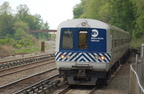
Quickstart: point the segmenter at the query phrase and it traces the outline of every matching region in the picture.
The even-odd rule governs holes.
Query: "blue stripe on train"
[[[77,62],[110,62],[111,56],[109,53],[86,53],[76,52],[78,53],[74,52],[58,52],[54,55],[56,55],[56,59],[55,57],[56,61],[62,61]],[[106,58],[104,60],[100,59],[95,59],[96,56],[100,57],[103,56]],[[66,56],[66,57],[62,59],[61,56],[62,55]],[[68,56],[70,57],[67,57]]]

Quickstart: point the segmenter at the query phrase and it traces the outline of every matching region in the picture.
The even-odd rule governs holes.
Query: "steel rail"
[[[23,78],[10,83],[6,84],[0,86],[0,89],[11,85],[17,83],[21,81],[26,80],[35,76],[37,76],[48,72],[58,69],[56,67],[51,69],[35,74],[24,78]]]
[[[64,94],[70,90],[70,86],[67,86],[65,89],[58,93],[59,94]]]
[[[55,56],[55,54],[53,53],[51,54],[45,54],[41,55],[29,56],[16,59],[7,60],[1,61],[0,62],[1,63],[3,63],[15,61],[26,59],[32,58],[41,57],[49,55]]]
[[[0,75],[0,77],[6,76],[9,75],[20,72],[26,70],[34,68],[48,64],[55,62],[56,61],[50,61],[52,62],[47,62],[43,64],[32,67],[28,68],[22,69],[18,71],[11,72],[3,75]],[[22,67],[23,67],[23,66],[19,66]],[[27,65],[23,65],[25,66]]]
[[[98,87],[94,87],[88,94],[95,94],[95,92],[97,88]]]
[[[40,56],[42,55],[38,56],[31,57],[18,59],[17,60],[13,60],[9,61],[11,60],[4,62],[0,62],[3,64],[0,64],[0,71],[9,69],[21,66],[26,65],[33,63],[36,63],[40,61],[45,61],[46,60],[53,59],[54,58],[54,54],[47,54],[49,55],[44,55]]]
[[[36,83],[33,85],[27,87],[18,91],[13,93],[14,94],[18,94],[26,91],[31,88],[36,86],[44,82],[54,78],[58,76],[60,74],[55,74],[55,75],[41,81]]]

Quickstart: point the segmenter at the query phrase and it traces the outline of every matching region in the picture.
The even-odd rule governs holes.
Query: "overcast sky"
[[[30,11],[31,14],[33,15],[37,13],[38,14],[40,14],[43,20],[48,22],[50,27],[50,29],[57,29],[58,25],[63,21],[65,21],[69,19],[72,19],[73,17],[73,8],[75,5],[80,3],[80,0],[0,0],[0,6],[5,2],[9,2],[12,9],[15,10],[17,9],[15,8],[21,4],[25,4],[29,7]]]

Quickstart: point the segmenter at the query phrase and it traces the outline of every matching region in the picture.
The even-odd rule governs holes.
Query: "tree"
[[[42,20],[40,15],[37,14],[33,16],[33,15],[30,14],[29,9],[26,5],[21,5],[17,7],[18,14],[17,12],[16,17],[18,21],[23,21],[21,22],[27,23],[31,31],[32,30],[39,30],[41,27],[41,20]]]
[[[8,2],[4,2],[0,7],[0,38],[4,38],[7,34],[13,35],[14,33],[13,28],[12,30],[13,24],[15,21],[15,20],[11,13],[12,13],[11,7],[10,7]]]
[[[134,28],[134,26],[133,22],[135,19],[133,12],[133,3],[132,5],[131,1],[127,0],[109,0],[111,1],[110,4],[112,5],[110,9],[111,15],[111,19],[110,23],[118,27],[130,32],[131,33]]]
[[[25,5],[20,4],[17,8],[17,12],[16,17],[22,21],[26,22],[25,21],[26,17],[30,14],[29,11],[29,7],[28,9],[27,5],[23,4]]]
[[[13,28],[12,28],[15,21],[14,17],[11,15],[6,14],[2,14],[1,16],[0,14],[0,34],[1,38],[5,38],[3,37],[6,36],[8,34],[13,35],[14,33],[14,32]]]
[[[80,4],[76,5],[73,12],[74,16],[74,18],[88,18],[101,20],[107,22],[109,22],[110,18],[109,7],[109,2],[104,0],[82,0]]]
[[[76,5],[73,10],[74,19],[75,18],[81,18],[79,17],[83,14],[84,10],[87,0],[81,0],[81,3]]]
[[[47,21],[44,23],[42,23],[41,30],[49,30],[49,26]]]
[[[18,21],[14,23],[13,28],[16,32],[17,30],[17,29],[21,28],[21,29],[25,31],[25,32],[29,30],[29,28],[28,24],[21,21]]]
[[[137,0],[139,1],[135,0],[130,0],[133,4],[134,13],[135,19],[134,21],[135,25],[135,29],[133,31],[133,37],[135,38],[137,38],[142,37],[140,36],[144,34],[144,23],[143,25],[144,19],[144,10],[143,12],[144,8],[144,0]]]
[[[12,10],[10,6],[9,7],[9,2],[4,2],[0,7],[0,14],[12,14]]]

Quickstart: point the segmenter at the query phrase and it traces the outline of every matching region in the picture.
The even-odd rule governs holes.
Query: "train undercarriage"
[[[112,66],[111,67],[109,70],[110,71],[105,72],[107,71],[98,71],[92,70],[92,67],[90,66],[87,67],[83,66],[72,66],[74,67],[70,70],[65,70],[59,69],[59,76],[64,78],[65,81],[67,81],[67,83],[73,85],[71,84],[76,85],[96,85],[99,79],[101,81],[103,85],[107,85],[108,80],[112,77],[111,76],[121,64],[125,63],[129,56],[130,52],[129,51],[124,55]]]

